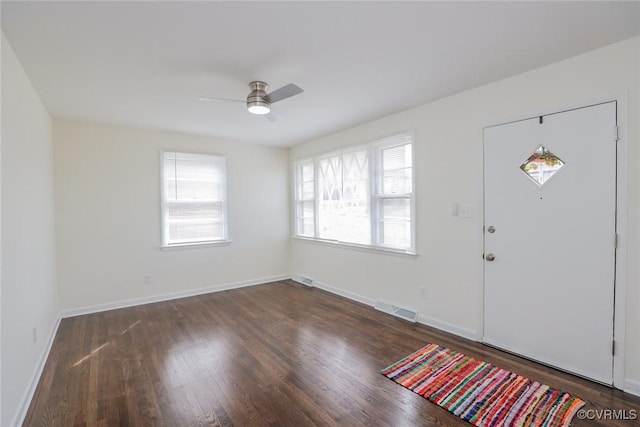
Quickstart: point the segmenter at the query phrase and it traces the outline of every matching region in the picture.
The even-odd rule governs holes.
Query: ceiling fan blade
[[[266,95],[265,99],[269,101],[270,103],[274,103],[293,96],[304,92],[304,90],[298,86],[294,84],[290,83]]]
[[[227,98],[211,97],[201,96],[198,98],[200,101],[207,102],[215,102],[219,101],[232,102],[237,102],[246,103],[246,100],[231,99]]]
[[[279,113],[272,109],[271,109],[269,113],[264,116],[270,121],[273,122],[279,121],[282,117]]]

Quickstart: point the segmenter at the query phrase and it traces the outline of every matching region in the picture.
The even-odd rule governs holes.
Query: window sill
[[[184,243],[180,244],[164,245],[160,246],[160,251],[166,251],[186,249],[192,249],[205,247],[228,246],[231,244],[232,240],[222,240],[220,241],[214,241],[191,243]]]
[[[375,246],[350,243],[341,242],[337,241],[313,238],[293,235],[292,239],[298,240],[321,245],[361,251],[371,253],[388,255],[392,255],[411,258],[415,258],[419,255],[413,251],[407,251],[394,249]]]

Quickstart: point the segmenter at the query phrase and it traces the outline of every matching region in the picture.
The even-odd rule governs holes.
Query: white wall
[[[2,277],[2,247],[1,222],[2,214],[1,216],[2,209],[1,196],[0,198],[0,423],[3,423],[2,413],[3,415],[2,406],[3,408],[2,391],[2,326]],[[2,166],[1,168],[2,148],[2,137],[0,134],[0,191],[2,182],[1,176]],[[2,103],[0,100],[0,130],[2,126],[2,111],[4,110],[2,107]],[[4,33],[1,34],[2,40],[0,41],[4,46],[5,40]],[[0,55],[0,70],[2,67],[2,55]],[[0,78],[4,73],[0,71]],[[0,81],[0,94],[2,90]]]
[[[64,121],[54,121],[55,194],[59,292],[63,313],[88,307],[190,291],[201,288],[247,281],[264,280],[287,273],[289,249],[288,172],[288,154],[286,149],[222,141],[209,138]],[[212,153],[226,156],[228,163],[230,232],[231,244],[227,246],[160,250],[160,150]],[[151,285],[145,285],[142,278],[145,273],[151,274]]]
[[[59,312],[56,302],[56,259],[60,307],[63,313],[214,286],[265,279],[296,272],[369,299],[379,298],[418,309],[427,321],[472,337],[479,329],[482,275],[481,192],[481,156],[482,128],[487,125],[566,107],[624,90],[629,94],[629,206],[629,253],[626,358],[626,377],[640,386],[640,267],[636,261],[640,255],[640,172],[634,167],[640,160],[639,133],[640,37],[483,87],[474,89],[315,141],[286,150],[177,134],[56,120],[51,133],[51,120],[3,35],[2,46],[2,106],[1,207],[2,353],[2,425],[8,425],[19,411]],[[341,146],[360,143],[408,129],[416,130],[418,258],[338,248],[289,238],[289,160],[326,151]],[[231,246],[160,251],[160,191],[159,150],[180,150],[221,154],[228,157]],[[452,218],[450,205],[456,201],[474,204],[474,219]],[[31,327],[39,328],[38,343],[31,343]],[[428,289],[428,300],[420,300],[420,286]],[[55,189],[55,251],[52,185]],[[151,286],[142,283],[145,272],[151,275]]]
[[[2,323],[1,329],[2,349],[1,369],[2,381],[2,426],[11,426],[24,410],[22,406],[38,373],[41,360],[46,351],[47,342],[57,323],[58,312],[55,274],[52,141],[51,120],[3,33],[2,38],[2,119],[1,189],[2,199],[1,225],[2,231],[1,241]],[[37,342],[32,342],[32,330],[37,327]]]
[[[485,126],[587,103],[621,91],[628,91],[629,109],[629,134],[624,142],[628,144],[630,169],[629,174],[628,290],[626,350],[626,378],[639,385],[640,372],[640,270],[636,260],[640,259],[640,169],[634,166],[640,163],[638,95],[640,84],[640,37],[617,44],[482,87],[471,90],[317,140],[294,147],[290,154],[291,160],[326,151],[336,147],[360,143],[409,129],[416,131],[417,247],[419,255],[415,258],[392,256],[338,248],[294,239],[292,246],[292,271],[370,299],[378,298],[418,309],[428,322],[468,336],[475,336],[481,324],[480,302],[482,297],[482,205],[482,130]],[[456,201],[474,203],[474,219],[452,218],[451,205]],[[428,300],[420,300],[419,287],[427,287]]]

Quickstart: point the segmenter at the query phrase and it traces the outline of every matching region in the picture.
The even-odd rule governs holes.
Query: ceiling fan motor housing
[[[251,91],[247,97],[247,107],[249,111],[255,114],[265,114],[269,113],[270,109],[270,102],[268,101],[267,94],[268,85],[264,82],[260,81],[253,81],[248,85]]]

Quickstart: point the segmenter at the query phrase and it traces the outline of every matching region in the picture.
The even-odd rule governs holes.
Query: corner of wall
[[[2,193],[1,216],[2,224],[1,245],[2,316],[1,341],[1,425],[13,425],[20,423],[38,381],[59,321],[55,264],[55,239],[53,203],[52,119],[3,32],[2,37],[2,134],[1,181]],[[38,339],[38,335],[45,337],[48,332],[48,340]],[[33,236],[24,236],[24,230],[28,230]]]

